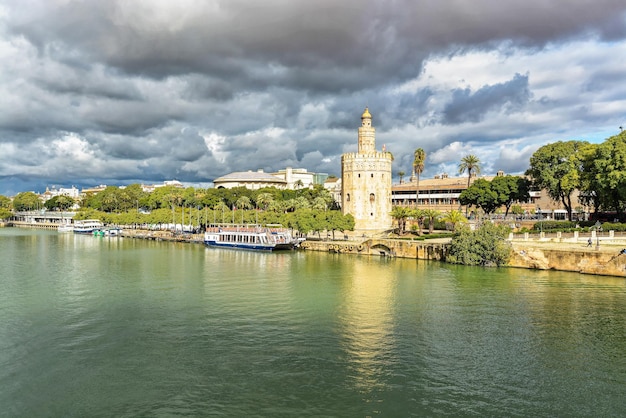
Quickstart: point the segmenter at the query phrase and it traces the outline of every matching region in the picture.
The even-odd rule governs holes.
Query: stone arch
[[[370,249],[369,254],[372,255],[377,255],[389,257],[392,257],[394,254],[393,250],[387,246],[383,244],[379,243],[373,245]]]

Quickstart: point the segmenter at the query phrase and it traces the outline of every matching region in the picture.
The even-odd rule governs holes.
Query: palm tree
[[[425,209],[424,211],[423,209],[423,214],[426,219],[428,219],[429,225],[429,234],[432,234],[434,230],[434,226],[435,222],[440,216],[440,212],[434,209]]]
[[[416,207],[418,206],[419,200],[419,187],[420,175],[424,170],[424,166],[426,155],[425,151],[421,148],[417,148],[414,152],[413,170],[417,177],[416,190]]]
[[[393,219],[397,221],[398,227],[398,235],[403,235],[405,231],[406,223],[407,218],[411,215],[411,211],[407,207],[399,206],[393,206],[392,210],[390,214]]]
[[[468,188],[469,188],[472,176],[472,174],[478,175],[481,171],[480,161],[478,157],[472,154],[471,154],[462,158],[458,168],[458,173],[462,174],[467,171],[468,175]]]
[[[403,177],[405,176],[405,172],[401,170],[402,171],[398,171],[398,173],[397,173],[399,177],[399,183],[402,184],[403,182]]]
[[[421,236],[422,234],[423,227],[425,215],[425,211],[421,209],[415,209],[411,210],[411,215],[413,219],[417,222],[417,225],[413,225],[412,229],[416,232],[417,232],[418,236]]]
[[[456,231],[459,226],[468,222],[467,218],[463,215],[461,211],[455,210],[451,211],[446,213],[445,214],[442,219],[447,224],[451,224],[453,231]]]
[[[261,207],[262,209],[266,210],[270,204],[274,201],[272,194],[268,193],[262,193],[258,195],[256,200],[257,206]]]
[[[241,196],[236,200],[235,205],[237,208],[242,209],[251,209],[252,207],[251,201],[249,197],[247,196]]]

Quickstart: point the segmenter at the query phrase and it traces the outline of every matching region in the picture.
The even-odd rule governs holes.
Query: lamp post
[[[600,244],[599,243],[599,233],[602,229],[600,221],[599,220],[594,224],[596,231],[596,251],[599,251]]]

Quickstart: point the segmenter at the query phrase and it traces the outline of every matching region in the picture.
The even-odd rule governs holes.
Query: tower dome
[[[367,118],[371,119],[372,117],[370,113],[369,112],[368,107],[366,107],[361,117],[363,119]]]

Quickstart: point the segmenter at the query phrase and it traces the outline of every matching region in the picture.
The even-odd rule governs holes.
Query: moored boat
[[[74,233],[83,234],[92,234],[95,230],[103,228],[103,224],[98,220],[89,219],[91,220],[80,220],[74,221],[74,225],[73,230]]]
[[[59,225],[57,229],[59,233],[66,233],[73,232],[74,228],[72,224],[67,223],[63,223]]]
[[[104,228],[96,229],[93,231],[93,235],[96,236],[108,236],[106,237],[121,236],[122,229],[115,227],[107,227],[109,228]]]
[[[285,228],[264,226],[252,224],[248,225],[232,224],[217,224],[215,225],[210,225],[204,235],[204,243],[210,247],[241,249],[259,251],[265,251],[288,250],[294,249],[301,241],[293,238],[290,231]]]

